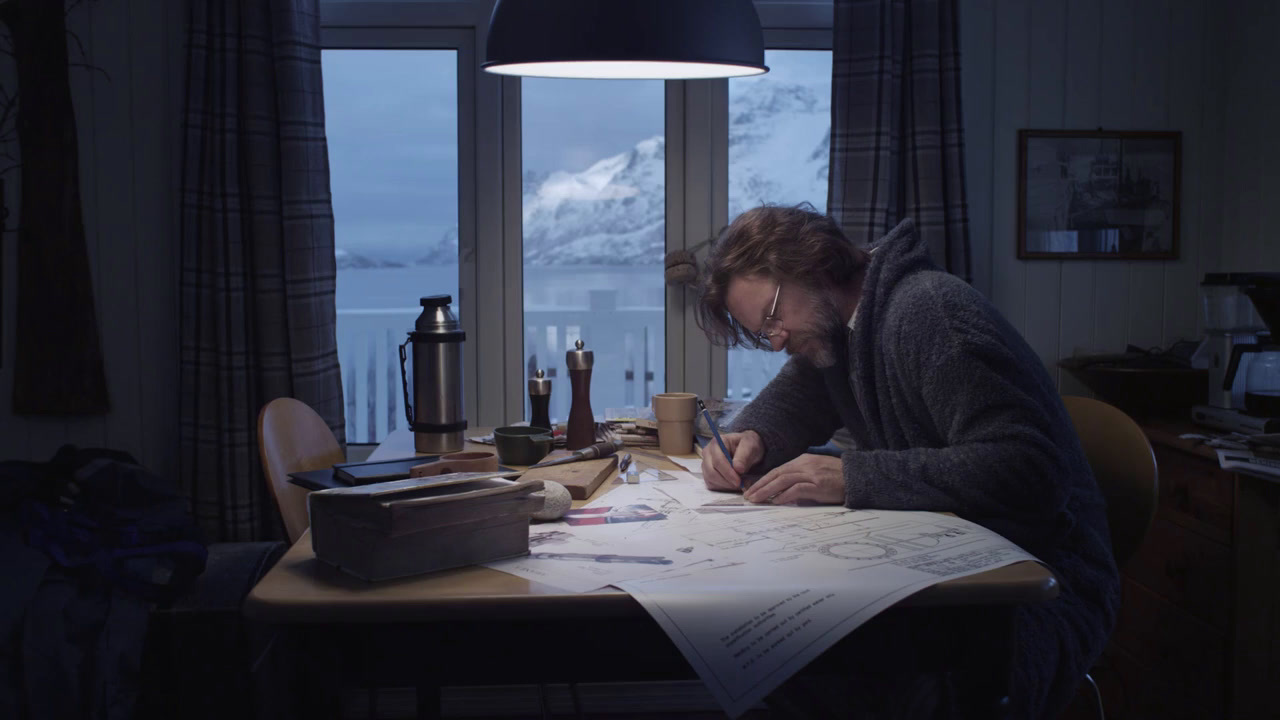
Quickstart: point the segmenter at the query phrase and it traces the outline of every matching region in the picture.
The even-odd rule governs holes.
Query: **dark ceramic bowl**
[[[551,429],[531,426],[509,426],[494,429],[494,440],[498,455],[502,463],[513,465],[533,465],[550,453],[553,441]]]

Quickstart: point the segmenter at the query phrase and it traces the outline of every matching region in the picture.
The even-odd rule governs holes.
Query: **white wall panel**
[[[112,447],[133,453],[144,465],[173,478],[177,472],[177,356],[178,168],[180,153],[185,31],[184,4],[158,0],[103,0],[81,4],[67,14],[68,29],[78,38],[86,53],[82,59],[76,40],[69,38],[71,63],[93,67],[71,67],[70,80],[76,118],[85,233],[111,407],[108,415],[81,419],[26,418],[11,414],[17,267],[14,234],[4,236],[3,361],[0,374],[0,458],[47,459],[62,443]],[[18,175],[8,175],[11,228],[18,220]],[[0,69],[0,79],[11,91],[15,86],[11,64]]]
[[[960,0],[968,189],[975,264],[989,263],[988,275],[976,270],[975,283],[1022,334],[1068,393],[1085,393],[1084,387],[1054,367],[1058,359],[1075,354],[1122,351],[1128,344],[1160,348],[1198,335],[1198,283],[1203,273],[1236,263],[1227,269],[1279,269],[1280,240],[1268,243],[1266,225],[1280,231],[1280,204],[1263,201],[1280,190],[1279,174],[1265,170],[1280,164],[1280,142],[1261,128],[1280,126],[1280,90],[1264,68],[1277,66],[1280,30],[1273,5],[1259,0],[1238,4],[1228,12],[1207,0],[1049,0],[1026,3],[1009,0]],[[1179,130],[1184,134],[1179,259],[1170,261],[1058,260],[1016,260],[1017,129],[1030,128]],[[1234,121],[1247,107],[1263,119],[1242,125]],[[1225,42],[1237,32],[1246,37],[1243,43]]]
[[[1186,288],[1197,287],[1202,275],[1202,248],[1207,239],[1203,226],[1203,194],[1210,190],[1204,179],[1206,159],[1219,155],[1212,138],[1205,133],[1203,118],[1206,53],[1205,46],[1206,28],[1204,3],[1200,0],[1173,0],[1170,16],[1169,36],[1183,39],[1182,47],[1167,54],[1168,89],[1167,124],[1182,131],[1183,171],[1181,175],[1180,259],[1164,263],[1163,331],[1162,344],[1168,344],[1180,338],[1197,337],[1198,292],[1188,292]]]
[[[1062,128],[1089,128],[1098,125],[1099,86],[1101,62],[1097,49],[1101,32],[1101,8],[1098,2],[1070,2],[1066,8],[1064,51],[1065,55]],[[1093,261],[1062,261],[1059,312],[1059,357],[1091,353],[1095,345],[1093,314],[1094,289],[1097,263]],[[1060,391],[1069,394],[1089,394],[1085,386],[1063,370],[1057,373]]]
[[[1182,49],[1170,46],[1170,4],[1168,0],[1138,0],[1132,6],[1133,34],[1127,41],[1131,48],[1133,69],[1129,123],[1135,129],[1171,129],[1168,116],[1168,56]],[[1142,348],[1162,347],[1163,343],[1164,297],[1164,274],[1166,261],[1135,261],[1129,263],[1128,314],[1126,342]]]
[[[159,177],[142,178],[137,171],[137,156],[156,147],[146,137],[135,142],[135,122],[144,120],[134,115],[133,96],[147,92],[151,82],[162,80],[159,65],[141,69],[136,84],[132,64],[134,46],[130,33],[133,2],[119,1],[88,3],[81,7],[93,10],[91,62],[105,74],[92,73],[93,116],[93,147],[87,148],[97,167],[82,180],[82,186],[96,184],[97,221],[86,226],[97,248],[96,298],[100,322],[106,376],[111,395],[111,415],[103,430],[102,445],[138,454],[141,447],[139,313],[137,250],[146,243],[135,213],[134,197],[152,192]],[[139,23],[146,16],[138,7]]]
[[[1035,128],[1060,128],[1063,122],[1066,57],[1065,39],[1067,0],[1045,0],[1030,4],[1030,26],[1027,35],[1029,41],[1027,71],[1027,126]],[[1024,335],[1052,376],[1057,374],[1056,364],[1059,357],[1062,261],[1047,260],[1020,263],[1025,275],[1025,318]],[[1016,188],[1016,181],[1010,184]]]
[[[992,301],[1018,331],[1026,334],[1026,275],[1024,263],[1016,259],[1017,157],[1017,129],[1028,127],[1028,67],[1030,51],[1030,4],[1017,0],[997,0],[995,5],[993,127],[991,148],[971,147],[973,153],[990,153],[993,158],[991,238]]]
[[[1280,271],[1280,207],[1280,141],[1276,130],[1280,125],[1280,83],[1275,72],[1280,62],[1280,5],[1271,0],[1243,0],[1225,5],[1224,65],[1226,134],[1224,152],[1222,246],[1221,267],[1228,270],[1263,270]]]
[[[992,226],[994,172],[992,148],[994,144],[995,0],[968,0],[959,13],[960,32],[962,101],[965,127],[965,174],[974,287],[988,297],[992,296],[992,257],[993,249]]]

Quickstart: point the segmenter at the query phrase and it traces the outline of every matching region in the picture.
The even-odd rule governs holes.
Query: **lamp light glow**
[[[764,64],[763,34],[752,0],[498,0],[490,20],[483,69],[493,74],[565,78],[636,79],[700,79],[756,75],[769,71]]]
[[[654,61],[564,61],[560,62],[537,62],[501,65],[485,68],[489,72],[495,74],[553,78],[640,79],[699,79],[748,76],[762,74],[767,71],[758,67],[715,63],[661,62]]]

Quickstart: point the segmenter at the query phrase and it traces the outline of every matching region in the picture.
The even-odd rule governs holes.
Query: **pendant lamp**
[[[744,76],[766,73],[761,24],[751,0],[498,0],[491,15],[483,70],[495,74],[564,78],[631,79],[693,79]]]

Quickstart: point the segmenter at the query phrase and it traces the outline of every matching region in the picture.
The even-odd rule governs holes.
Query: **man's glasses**
[[[772,347],[771,338],[782,331],[782,327],[781,320],[776,317],[776,310],[781,287],[781,283],[779,283],[775,291],[775,295],[771,306],[769,312],[765,317],[762,323],[760,331],[756,335],[756,339],[763,345],[768,345]]]

